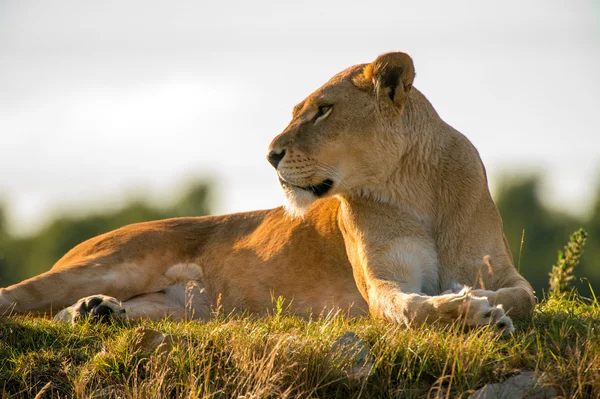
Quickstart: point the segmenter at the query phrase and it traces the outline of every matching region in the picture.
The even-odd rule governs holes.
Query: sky
[[[335,74],[353,64],[371,62],[381,53],[400,49],[412,55],[417,73],[414,85],[427,96],[443,119],[467,136],[478,149],[488,172],[492,192],[504,174],[520,177],[534,172],[546,177],[542,194],[548,205],[579,216],[588,211],[600,179],[600,2],[564,0],[446,1],[226,1],[71,1],[33,2],[0,0],[0,200],[9,206],[11,230],[20,234],[36,230],[55,212],[84,212],[114,207],[143,192],[154,201],[169,201],[192,179],[208,179],[215,183],[214,212],[225,213],[275,207],[284,202],[274,171],[265,159],[269,142],[287,126],[293,106]]]

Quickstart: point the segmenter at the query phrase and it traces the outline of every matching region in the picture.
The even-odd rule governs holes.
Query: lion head
[[[403,137],[401,120],[415,75],[412,59],[406,54],[398,52],[381,55],[373,63],[353,66],[338,74],[294,107],[292,120],[284,131],[272,141],[267,158],[277,171],[280,183],[286,194],[288,212],[300,215],[317,199],[340,194],[345,195],[357,194],[369,186],[384,181],[392,166],[389,160],[400,156],[406,143]]]

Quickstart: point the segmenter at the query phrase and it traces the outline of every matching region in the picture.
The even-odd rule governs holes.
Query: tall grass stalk
[[[518,259],[517,270],[520,274],[521,264],[521,260],[522,252],[524,244],[525,229],[523,229],[520,243],[519,255]]]
[[[580,229],[573,233],[563,250],[558,252],[558,257],[557,264],[552,266],[552,270],[549,274],[549,295],[553,298],[572,293],[574,289],[570,282],[575,279],[574,270],[578,263],[583,252],[587,237],[587,233],[584,229]]]

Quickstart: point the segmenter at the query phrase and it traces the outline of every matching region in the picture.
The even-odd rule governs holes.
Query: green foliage
[[[563,251],[559,251],[557,264],[552,266],[552,270],[549,274],[550,277],[549,282],[550,295],[555,297],[572,293],[574,289],[571,285],[571,281],[575,279],[574,270],[580,260],[587,237],[587,231],[580,229],[573,233]]]
[[[271,291],[271,301],[274,306],[274,312],[273,316],[276,321],[278,322],[281,318],[282,315],[284,311],[285,298],[281,295],[276,298],[275,299],[274,293],[275,292]]]
[[[4,208],[0,207],[0,288],[47,271],[61,257],[76,245],[90,238],[132,223],[182,216],[202,216],[210,213],[209,204],[209,185],[205,183],[196,183],[189,186],[182,196],[169,206],[156,206],[139,199],[130,202],[120,209],[95,213],[84,216],[76,216],[68,215],[57,216],[39,231],[31,236],[21,237],[12,236],[6,229],[4,221]]]
[[[589,234],[589,243],[600,243],[600,186],[591,215],[578,218],[553,210],[543,203],[540,194],[541,178],[533,176],[522,179],[505,179],[495,194],[495,201],[501,213],[504,225],[504,231],[515,260],[519,264],[520,272],[532,285],[540,300],[548,290],[548,273],[551,265],[556,262],[554,248],[561,248],[571,233],[582,226]],[[586,253],[578,267],[577,278],[570,281],[580,294],[587,296],[591,295],[590,287],[594,288],[596,292],[600,290],[600,245],[588,245]]]

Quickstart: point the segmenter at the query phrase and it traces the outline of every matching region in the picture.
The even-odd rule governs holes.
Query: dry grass
[[[524,369],[544,371],[558,392],[568,397],[600,397],[600,305],[585,303],[574,297],[548,300],[537,307],[533,320],[517,322],[517,333],[507,339],[487,328],[463,333],[459,327],[409,330],[370,319],[347,319],[342,316],[323,317],[308,321],[281,314],[281,309],[275,311],[275,318],[219,317],[207,323],[138,322],[115,325],[97,325],[86,323],[77,326],[59,325],[43,318],[19,317],[0,319],[0,397],[41,397],[116,398],[213,397],[217,398],[376,397],[422,398],[442,394],[447,397],[468,397],[469,393],[489,382],[500,382]],[[335,340],[349,330],[354,332],[368,344],[374,359],[373,372],[366,378],[351,379],[344,374],[344,364],[333,363],[329,355]],[[169,352],[144,353],[139,344],[141,327],[171,334],[183,343]]]

